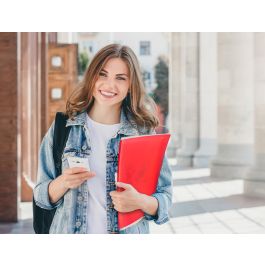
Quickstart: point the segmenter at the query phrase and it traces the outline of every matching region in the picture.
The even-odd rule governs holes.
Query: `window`
[[[150,41],[140,41],[140,55],[149,55],[151,54],[150,49]]]
[[[150,80],[151,78],[151,73],[146,71],[144,73],[144,80]]]
[[[93,54],[94,52],[94,42],[92,41],[83,41],[83,48],[84,46],[83,50],[85,50],[89,53]]]

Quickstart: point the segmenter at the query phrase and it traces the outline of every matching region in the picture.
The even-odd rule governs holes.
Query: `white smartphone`
[[[81,167],[86,168],[89,172],[90,170],[90,168],[88,158],[72,157],[68,157],[67,160],[68,160],[69,168],[77,167]]]

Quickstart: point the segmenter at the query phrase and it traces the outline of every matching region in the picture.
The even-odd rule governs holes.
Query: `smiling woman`
[[[118,93],[118,91],[112,90],[115,85],[124,89],[121,91],[125,92],[125,87],[127,87],[126,95],[123,102],[119,102],[121,103],[126,114],[130,113],[135,121],[139,126],[143,126],[149,129],[154,128],[159,124],[155,109],[155,104],[151,98],[147,94],[144,87],[140,70],[140,66],[137,58],[133,51],[129,47],[116,44],[111,44],[101,49],[95,56],[91,62],[85,74],[83,79],[70,97],[66,106],[68,116],[73,117],[78,112],[86,110],[90,110],[94,103],[94,98],[93,96],[95,87],[104,83],[103,93],[99,92],[107,98],[109,96],[114,96],[107,93]]]
[[[83,79],[68,100],[66,113],[69,118],[66,124],[70,131],[62,156],[62,174],[57,176],[54,169],[55,165],[53,158],[53,148],[54,122],[42,142],[39,161],[38,182],[34,190],[34,198],[38,206],[48,210],[57,209],[50,228],[49,233],[149,233],[148,221],[153,220],[158,224],[162,224],[169,220],[168,212],[172,199],[172,192],[171,171],[165,157],[161,170],[156,192],[150,196],[141,193],[129,184],[115,182],[115,174],[117,170],[117,161],[119,144],[122,137],[134,136],[153,133],[158,123],[153,102],[144,89],[138,61],[134,53],[129,47],[116,44],[111,44],[101,49],[95,56],[88,67]],[[138,223],[120,232],[118,225],[118,212],[129,212],[140,209],[145,213],[145,218]],[[80,167],[71,167],[73,160],[86,166]],[[125,191],[119,192],[115,191],[117,187],[125,187]]]
[[[120,114],[121,106],[123,101],[126,97],[128,93],[129,87],[128,68],[126,64],[122,59],[118,58],[113,58],[108,60],[106,64],[99,74],[99,76],[94,86],[93,93],[93,97],[94,101],[92,106],[89,112],[89,116],[95,119],[97,115],[97,121],[102,123],[107,122],[107,123],[118,122],[120,118]],[[101,113],[95,113],[96,110]],[[127,78],[121,77],[122,76],[127,76]],[[107,119],[105,118],[110,117]]]
[[[127,95],[129,88],[129,77],[128,68],[126,64],[122,59],[118,58],[113,58],[108,60],[104,68],[99,74],[99,77],[95,84],[94,92],[93,95],[96,100],[95,104],[96,103],[108,104],[108,99],[115,99],[109,104],[113,105],[116,103],[119,109],[123,100]]]

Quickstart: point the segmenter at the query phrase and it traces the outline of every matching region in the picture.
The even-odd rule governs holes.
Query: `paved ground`
[[[243,181],[235,179],[229,180],[225,179],[213,179],[209,177],[210,173],[209,169],[196,169],[198,170],[173,171],[174,190],[173,195],[173,206],[171,210],[171,217],[170,222],[160,226],[151,223],[151,232],[154,233],[208,233],[216,233],[220,234],[227,233],[265,233],[265,199],[261,199],[248,197],[243,194]]]
[[[170,213],[171,217],[171,221],[163,225],[157,225],[151,222],[151,233],[183,233],[219,233],[265,233],[265,199],[261,199],[248,197],[243,194],[243,181],[234,179],[230,180],[224,179],[213,179],[209,177],[210,173],[209,169],[194,169],[181,171],[173,170],[174,189],[173,198],[173,206]],[[21,206],[21,221],[13,224],[6,224],[0,223],[0,233],[33,233],[32,226],[31,203],[23,203]]]
[[[15,223],[0,223],[0,234],[5,234],[9,233],[16,234],[33,234],[34,232],[32,226],[32,203],[21,203],[20,206],[21,215],[21,219],[19,222]]]

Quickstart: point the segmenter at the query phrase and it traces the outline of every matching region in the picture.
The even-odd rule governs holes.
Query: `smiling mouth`
[[[100,94],[107,98],[112,98],[116,96],[117,94],[118,93],[109,92],[101,90],[99,90]]]

